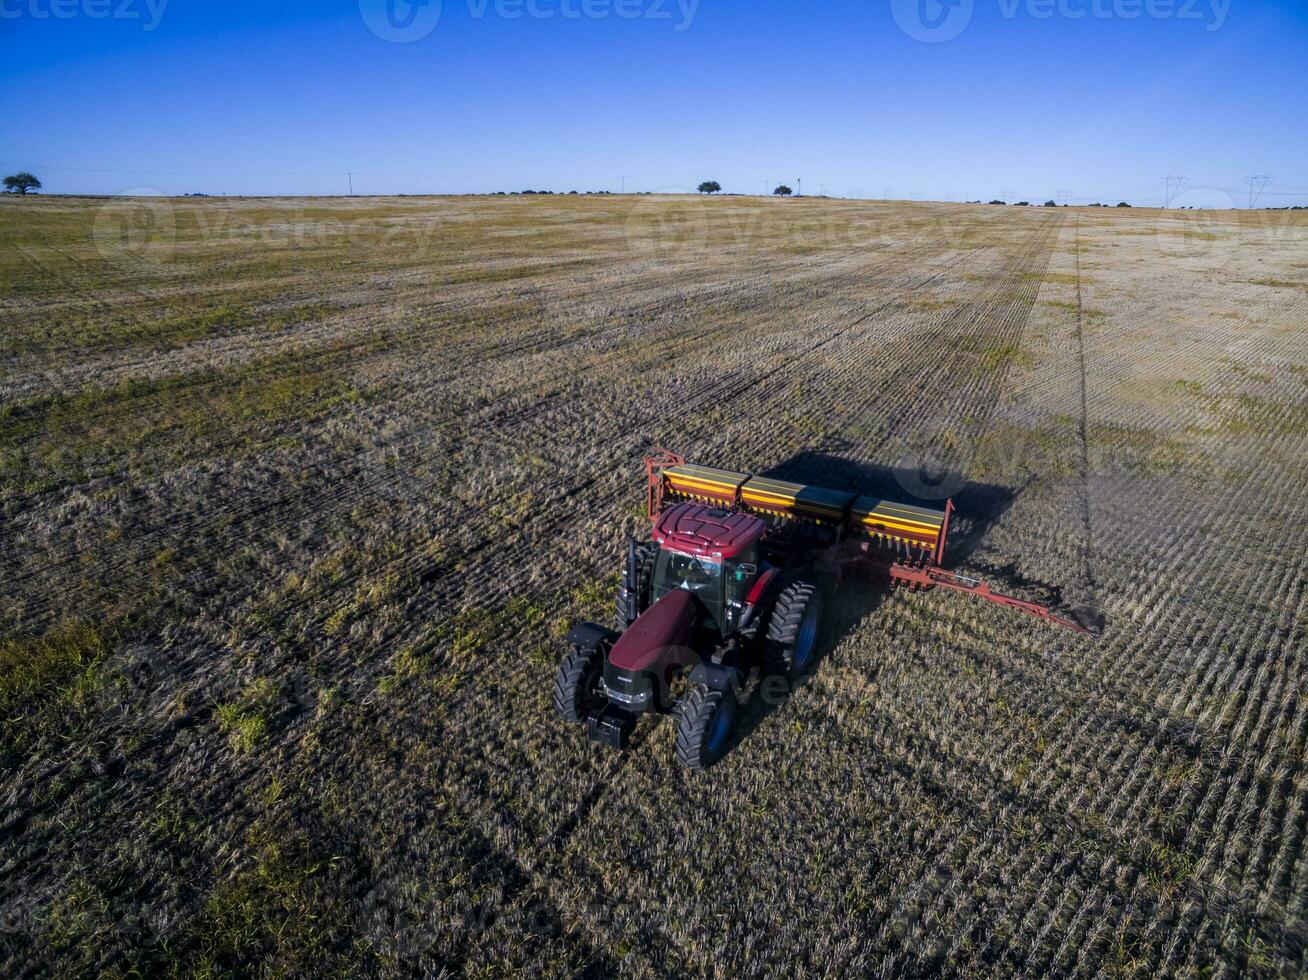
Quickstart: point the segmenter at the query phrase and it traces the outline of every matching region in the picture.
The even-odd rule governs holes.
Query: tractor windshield
[[[716,621],[721,608],[722,588],[722,563],[662,548],[659,553],[655,573],[655,597],[658,598],[671,591],[679,589],[690,591],[698,597]]]

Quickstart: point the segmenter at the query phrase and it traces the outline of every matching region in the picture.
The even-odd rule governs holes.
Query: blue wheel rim
[[[808,665],[815,648],[818,622],[816,602],[810,602],[806,609],[800,625],[794,656],[794,666],[796,670],[801,670]]]
[[[724,745],[730,732],[732,712],[724,702],[720,703],[711,720],[708,743],[708,750],[710,754],[716,754]]]

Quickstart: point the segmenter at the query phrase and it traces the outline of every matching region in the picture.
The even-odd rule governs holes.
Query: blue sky
[[[350,170],[358,193],[621,189],[668,190],[716,177],[728,191],[753,192],[802,176],[805,192],[941,199],[1006,198],[1160,202],[1166,173],[1187,177],[1178,202],[1247,204],[1246,175],[1271,174],[1262,204],[1308,203],[1308,3],[1296,0],[955,0],[839,0],[819,6],[766,0],[449,0],[411,9],[404,0],[317,0],[313,3],[176,0],[0,0],[0,76],[8,97],[0,125],[0,169],[33,169],[51,192],[342,193]],[[411,17],[407,43],[378,37]]]

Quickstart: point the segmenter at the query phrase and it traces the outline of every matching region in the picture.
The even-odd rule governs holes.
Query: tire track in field
[[[1096,587],[1093,569],[1094,555],[1094,538],[1090,497],[1089,422],[1087,385],[1086,348],[1081,280],[1079,216],[1074,232],[1074,253],[1076,284],[1076,330],[1079,389],[1078,464],[1081,487],[1081,512],[1084,528],[1083,573],[1091,613],[1102,618],[1096,596]]]
[[[1171,575],[1166,569],[1160,569],[1155,580],[1169,583],[1169,588],[1180,590],[1187,588],[1186,575]],[[1118,819],[1124,821],[1137,819],[1140,811],[1144,804],[1144,797],[1136,793],[1135,813],[1121,813]],[[1228,491],[1232,497],[1249,496],[1262,496],[1251,489]],[[1140,636],[1140,645],[1145,648],[1155,641],[1155,636],[1143,632]],[[1185,558],[1186,564],[1192,568],[1205,566],[1206,562],[1201,559],[1196,561],[1191,554]],[[1119,664],[1116,668],[1109,666],[1107,671],[1110,675],[1125,668],[1126,664]],[[1141,663],[1156,664],[1157,660],[1153,658],[1145,658]],[[1203,825],[1202,821],[1195,821],[1189,824],[1197,829]],[[1209,618],[1221,613],[1210,609],[1208,613]],[[1075,744],[1074,740],[1060,740],[1060,744]],[[1202,632],[1205,626],[1201,623],[1196,625],[1197,629]],[[1201,495],[1199,499],[1206,501],[1213,499]],[[1173,556],[1174,564],[1182,559],[1178,556]],[[1113,780],[1107,780],[1104,785],[1112,786]],[[1164,608],[1171,608],[1171,604],[1164,604]],[[1119,757],[1119,763],[1125,761],[1124,757]],[[1186,823],[1183,815],[1180,822]],[[1178,571],[1186,570],[1178,566]],[[1269,591],[1280,591],[1273,588]],[[1157,601],[1150,605],[1158,605]],[[1291,524],[1296,523],[1291,519]],[[1128,779],[1128,789],[1130,784]]]

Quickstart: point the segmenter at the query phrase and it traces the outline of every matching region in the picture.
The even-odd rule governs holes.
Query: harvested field
[[[0,753],[0,970],[5,976],[404,973],[682,976],[808,972],[1123,975],[1301,975],[1308,967],[1308,606],[1308,219],[1300,212],[1199,213],[727,198],[548,197],[118,201],[0,200]],[[782,699],[752,701],[732,752],[703,774],[673,761],[671,724],[643,723],[626,755],[596,747],[554,716],[548,698],[561,635],[576,618],[609,619],[625,533],[642,529],[641,453],[658,444],[708,464],[846,486],[864,469],[930,462],[966,480],[909,489],[958,493],[961,523],[951,561],[1010,592],[1103,622],[1095,640],[959,596],[848,591],[827,626],[817,673]]]

